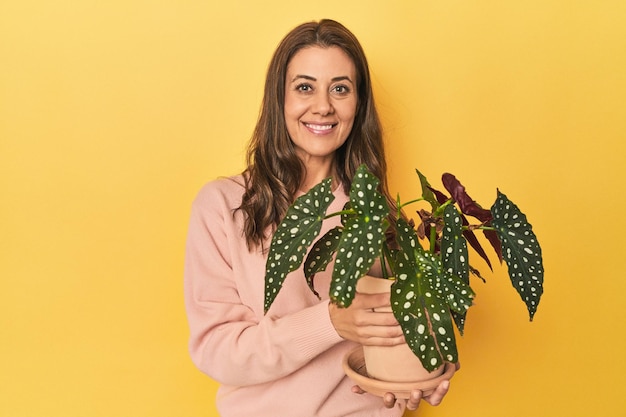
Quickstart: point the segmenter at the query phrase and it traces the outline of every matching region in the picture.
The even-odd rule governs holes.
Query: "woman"
[[[200,192],[193,205],[187,246],[185,280],[186,307],[191,331],[190,350],[193,361],[202,371],[221,383],[217,398],[217,406],[221,416],[401,416],[405,408],[416,409],[421,399],[421,392],[416,390],[408,401],[397,401],[390,392],[382,399],[365,393],[350,382],[341,369],[341,358],[358,343],[369,345],[394,345],[405,343],[401,330],[392,313],[373,313],[371,309],[389,305],[388,295],[357,294],[351,306],[343,309],[316,298],[305,283],[301,269],[290,274],[268,313],[263,313],[265,261],[272,233],[293,200],[326,177],[332,177],[335,199],[328,211],[338,211],[348,199],[349,182],[358,166],[364,162],[381,180],[381,190],[390,200],[386,183],[386,168],[381,130],[373,98],[368,65],[362,49],[354,35],[336,21],[324,20],[301,25],[290,32],[279,45],[269,66],[261,112],[248,152],[248,166],[242,175],[210,182]],[[328,294],[332,265],[315,277],[320,294]],[[445,380],[427,400],[436,406],[446,394],[449,384]],[[324,221],[322,233],[338,224],[338,218]]]

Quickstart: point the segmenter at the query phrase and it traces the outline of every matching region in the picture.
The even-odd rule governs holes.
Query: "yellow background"
[[[257,118],[266,66],[278,41],[293,25],[327,16],[344,22],[360,39],[369,57],[388,141],[392,188],[408,198],[419,194],[414,168],[422,169],[436,186],[443,171],[455,172],[476,200],[490,206],[498,186],[527,213],[543,245],[546,273],[545,294],[532,324],[501,267],[492,275],[477,260],[489,283],[474,282],[478,297],[460,345],[462,369],[453,379],[451,392],[438,409],[423,404],[419,416],[546,416],[626,416],[625,250],[626,116],[626,3],[621,0],[586,0],[473,1],[463,0],[264,2],[177,0],[47,1],[3,0],[0,11],[0,417],[172,417],[216,416],[213,399],[217,384],[193,368],[186,351],[187,331],[182,300],[183,251],[190,203],[203,182],[242,170],[245,145]]]

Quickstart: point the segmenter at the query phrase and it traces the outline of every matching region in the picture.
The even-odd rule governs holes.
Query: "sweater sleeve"
[[[296,371],[317,356],[342,340],[330,322],[327,300],[284,314],[263,314],[257,310],[262,304],[263,291],[261,282],[258,292],[259,303],[243,302],[242,293],[250,294],[249,282],[263,281],[262,269],[259,277],[244,277],[235,275],[251,270],[245,266],[234,268],[233,261],[241,258],[241,253],[233,254],[233,250],[239,251],[246,246],[233,218],[232,205],[217,187],[205,187],[193,203],[187,241],[185,264],[185,301],[190,330],[190,353],[193,361],[198,368],[220,383],[228,385],[243,386],[274,381]]]

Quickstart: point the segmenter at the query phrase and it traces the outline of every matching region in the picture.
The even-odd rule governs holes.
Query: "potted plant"
[[[517,206],[498,190],[496,199],[490,210],[486,210],[468,196],[463,185],[452,174],[443,174],[442,182],[450,197],[431,187],[424,175],[417,171],[422,190],[421,198],[403,203],[399,197],[393,210],[378,189],[379,180],[362,165],[357,171],[351,184],[350,199],[341,212],[325,213],[333,199],[330,177],[319,183],[292,204],[273,236],[266,267],[265,310],[269,309],[288,273],[296,269],[304,262],[304,273],[311,290],[315,292],[313,277],[335,259],[329,296],[331,301],[341,307],[348,307],[354,298],[358,281],[368,273],[376,261],[380,262],[383,279],[391,280],[390,301],[392,310],[403,331],[408,347],[428,372],[442,369],[444,364],[458,362],[454,325],[463,334],[466,314],[475,296],[468,279],[472,274],[482,279],[477,269],[469,264],[468,243],[491,269],[490,261],[476,236],[476,231],[481,230],[500,261],[505,260],[512,284],[526,306],[532,321],[543,291],[543,267],[541,249],[531,226]],[[341,225],[330,230],[313,244],[319,234],[323,219],[341,215]],[[430,210],[419,209],[416,222],[404,214],[406,206],[419,201],[430,203]],[[477,219],[476,224],[469,223],[468,216]]]

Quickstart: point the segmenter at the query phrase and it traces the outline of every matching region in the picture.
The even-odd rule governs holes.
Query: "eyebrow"
[[[314,77],[308,75],[298,74],[292,79],[292,83],[293,82],[299,79],[304,79],[312,81],[316,81],[318,80]],[[354,84],[352,80],[351,80],[349,76],[339,76],[331,79],[332,82],[334,82],[342,81],[346,80],[353,84]]]

